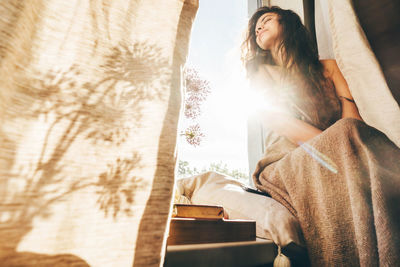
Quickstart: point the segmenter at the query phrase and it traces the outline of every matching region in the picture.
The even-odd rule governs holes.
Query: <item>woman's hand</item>
[[[280,135],[284,136],[292,142],[297,145],[305,142],[311,139],[316,136],[322,132],[321,130],[301,120],[295,118],[286,113],[269,109],[260,109],[257,113],[259,119],[262,123],[264,127],[270,129],[274,131]]]

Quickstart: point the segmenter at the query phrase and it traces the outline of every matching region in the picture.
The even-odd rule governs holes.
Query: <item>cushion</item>
[[[213,172],[207,172],[200,175],[177,180],[177,194],[184,196],[190,200],[192,204],[215,205],[219,205],[223,206],[230,219],[247,219],[256,221],[256,234],[258,237],[271,239],[278,245],[284,247],[292,242],[305,247],[298,220],[283,206],[272,198],[257,194],[248,192],[242,189],[243,184],[238,181],[219,173]]]

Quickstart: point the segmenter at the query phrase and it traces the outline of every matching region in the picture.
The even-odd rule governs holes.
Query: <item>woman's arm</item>
[[[298,145],[305,142],[321,133],[321,130],[301,120],[295,118],[285,113],[281,112],[277,112],[269,110],[261,110],[257,112],[264,127],[268,128],[285,137],[295,144]]]
[[[346,118],[348,117],[357,119],[363,121],[360,115],[357,107],[350,92],[348,85],[340,70],[337,65],[336,60],[329,59],[331,60],[323,60],[321,61],[325,69],[327,76],[333,81],[336,91],[336,93],[340,100],[342,105],[342,118]]]
[[[268,110],[259,112],[260,119],[264,125],[266,127],[273,130],[279,134],[284,136],[294,143],[297,144],[305,142],[321,133],[321,130],[301,120],[295,118],[285,113]],[[327,75],[333,82],[338,96],[342,105],[342,118],[350,117],[362,120],[352,96],[346,81],[337,65],[335,60],[323,60],[322,63],[323,64]]]

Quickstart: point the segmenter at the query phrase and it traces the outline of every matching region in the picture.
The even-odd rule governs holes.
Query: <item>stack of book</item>
[[[233,242],[242,241],[252,241],[256,239],[256,226],[255,221],[245,220],[237,220],[225,219],[226,215],[222,206],[199,205],[174,204],[172,218],[170,224],[169,236],[167,242],[168,245],[196,244],[205,243]]]

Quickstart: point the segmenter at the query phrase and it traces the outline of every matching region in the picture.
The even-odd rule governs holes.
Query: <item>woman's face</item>
[[[281,26],[279,22],[279,16],[274,13],[265,13],[258,19],[255,28],[256,42],[261,49],[266,50],[270,50],[276,45],[280,38]]]

